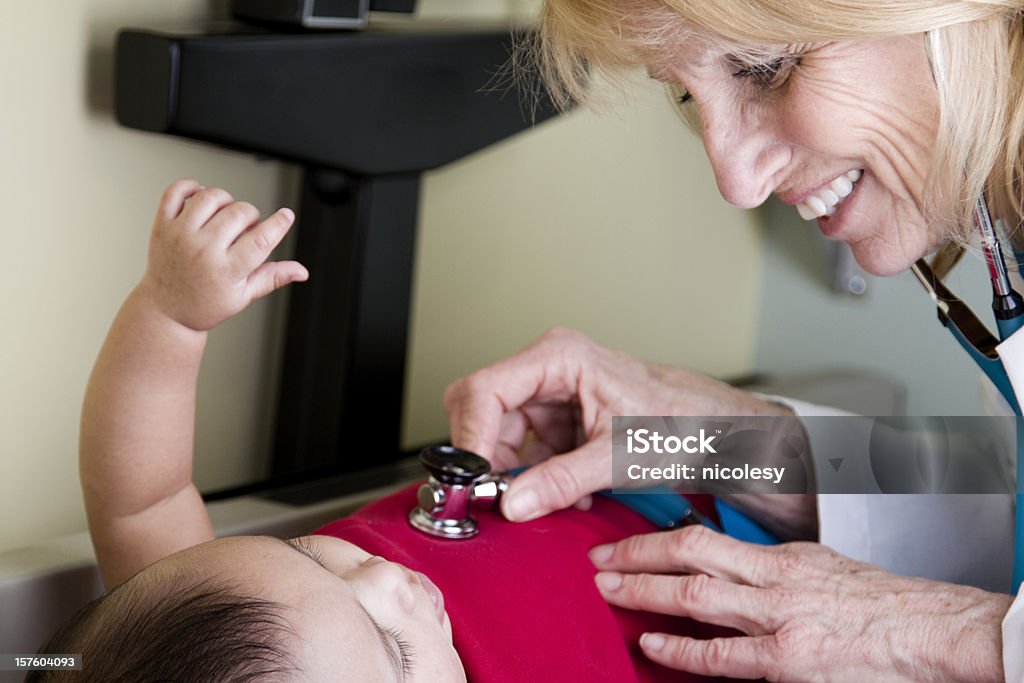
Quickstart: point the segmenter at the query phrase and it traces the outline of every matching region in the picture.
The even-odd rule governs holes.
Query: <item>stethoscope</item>
[[[1001,340],[1007,339],[1024,325],[1024,299],[1012,288],[1001,248],[984,195],[980,195],[975,204],[974,219],[979,232],[993,291],[993,310],[1000,340],[996,340],[986,327],[980,322],[967,305],[945,288],[924,259],[919,260],[911,269],[936,304],[940,322],[949,329],[955,339],[996,387],[1018,417],[1022,416],[1021,408],[996,348]],[[1024,580],[1024,430],[1018,418],[1016,446],[1015,536],[1012,591],[1015,595]],[[936,85],[947,83],[942,35],[940,31],[926,31],[925,44]],[[1021,262],[1021,255],[1017,253],[1018,269]]]
[[[999,337],[998,341],[964,302],[951,293],[942,283],[924,259],[918,260],[912,267],[912,271],[936,304],[940,322],[949,329],[956,340],[997,388],[1016,415],[1022,416],[1021,408],[997,350],[998,344],[1019,330],[1024,324],[1024,298],[1012,287],[1000,244],[985,199],[980,197],[975,206],[975,221],[981,235],[981,241],[993,290],[993,308]],[[1017,459],[1014,562],[1012,592],[1016,594],[1024,578],[1024,432],[1018,427],[1016,451]]]
[[[419,453],[419,460],[429,474],[428,480],[417,490],[417,506],[410,510],[408,520],[413,527],[429,535],[447,539],[470,539],[480,532],[479,524],[471,512],[483,508],[496,508],[508,486],[509,478],[526,468],[519,468],[500,473],[492,472],[488,461],[475,453],[449,445],[427,447]],[[598,495],[608,497],[633,510],[660,529],[670,529],[689,524],[701,524],[722,532],[723,528],[700,512],[683,496],[666,487],[651,487],[634,492],[598,491]],[[744,526],[738,534],[734,528],[724,529],[734,536],[753,542],[770,544],[778,541],[761,528]],[[719,515],[742,524],[736,511],[727,507],[718,509]]]
[[[432,536],[448,539],[469,539],[479,534],[479,525],[471,513],[474,508],[499,506],[502,495],[509,486],[505,475],[491,472],[490,463],[482,457],[469,451],[451,446],[444,445],[425,448],[419,453],[419,460],[429,474],[429,478],[417,491],[417,506],[410,511],[408,518],[413,527]]]

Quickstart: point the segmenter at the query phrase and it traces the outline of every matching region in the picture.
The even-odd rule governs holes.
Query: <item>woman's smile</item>
[[[847,242],[861,265],[871,273],[886,275],[901,271],[939,245],[944,237],[930,225],[923,208],[924,188],[938,127],[938,102],[922,34],[881,39],[793,46],[732,46],[709,40],[693,40],[681,49],[671,67],[653,69],[685,90],[683,107],[696,107],[705,147],[724,199],[740,207],[759,205],[772,193],[792,205],[804,220],[815,220],[825,236]]]

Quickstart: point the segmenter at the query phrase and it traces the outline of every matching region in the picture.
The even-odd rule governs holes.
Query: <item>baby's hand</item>
[[[171,185],[161,198],[151,236],[147,269],[138,289],[166,316],[191,329],[204,332],[242,311],[250,302],[290,283],[308,279],[308,271],[296,261],[266,262],[269,255],[287,233],[295,218],[290,209],[280,209],[261,223],[258,209],[248,203],[235,201],[224,189],[202,188],[195,180],[180,180]]]

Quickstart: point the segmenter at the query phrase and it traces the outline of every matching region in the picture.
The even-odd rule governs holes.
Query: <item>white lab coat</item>
[[[1006,682],[1017,683],[1024,681],[1024,596],[1024,591],[1020,591],[1002,623],[1003,643],[1003,659]],[[1007,372],[1019,402],[1024,401],[1024,335],[1021,330],[1012,335],[1004,342],[997,347],[1000,357]],[[1005,538],[1012,539],[1012,534]]]
[[[818,496],[820,539],[823,544],[850,557],[875,564],[895,573],[969,585],[996,592],[1008,592],[1012,579],[1012,543],[1014,536],[1014,502],[1012,496],[995,494],[958,495],[928,494],[823,494]],[[1024,682],[1024,598],[1018,597],[1003,622],[1003,646],[1006,681]],[[808,429],[817,472],[827,473],[829,455],[835,452],[838,434],[822,433],[828,428],[812,421]],[[1018,395],[1024,396],[1024,335],[1017,334],[999,349],[1005,365],[1018,368],[1019,381],[1010,374]],[[789,406],[800,416],[845,415],[843,411],[772,397]],[[1006,457],[1007,469],[1013,467],[1013,458]]]

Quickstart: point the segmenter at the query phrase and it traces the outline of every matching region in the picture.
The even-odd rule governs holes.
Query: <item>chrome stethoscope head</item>
[[[473,537],[480,531],[477,522],[470,514],[472,506],[496,506],[508,486],[507,481],[499,474],[492,474],[487,460],[471,452],[451,446],[436,446],[423,449],[418,457],[430,476],[425,484],[420,485],[417,495],[418,506],[410,511],[408,518],[413,527],[427,534],[448,539],[464,539]]]

